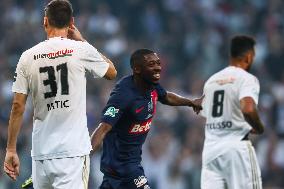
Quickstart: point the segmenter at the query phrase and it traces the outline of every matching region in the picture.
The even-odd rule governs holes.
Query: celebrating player
[[[205,134],[205,140],[203,154],[201,185],[201,189],[223,189],[227,188],[232,189],[262,189],[261,176],[254,149],[248,138],[249,133],[258,134],[263,133],[264,127],[259,117],[257,110],[258,99],[260,88],[259,83],[257,78],[248,72],[253,62],[255,54],[254,45],[255,47],[255,40],[247,36],[236,36],[231,40],[230,55],[230,65],[224,69],[218,72],[209,78],[205,84],[204,89],[204,94],[202,115],[206,117]]]
[[[130,60],[131,67],[133,71],[133,75],[127,76],[119,81],[111,93],[107,104],[103,111],[101,121],[98,127],[91,136],[92,145],[95,152],[98,149],[103,141],[103,152],[101,162],[101,170],[104,174],[103,182],[99,189],[146,189],[150,188],[147,179],[144,174],[144,171],[141,165],[141,160],[142,146],[150,129],[153,117],[156,112],[157,100],[166,105],[177,106],[186,106],[193,107],[194,111],[198,113],[201,109],[200,105],[202,100],[198,99],[193,101],[170,92],[165,91],[158,82],[159,82],[161,70],[161,62],[157,54],[150,50],[146,49],[140,49],[133,53]]]
[[[34,189],[64,188],[69,189],[80,189],[87,188],[89,173],[89,155],[91,148],[90,138],[87,127],[86,108],[86,82],[85,71],[89,71],[94,77],[104,77],[107,79],[114,79],[116,76],[116,70],[111,61],[102,55],[91,45],[84,40],[80,33],[74,25],[74,21],[72,7],[69,1],[65,0],[53,0],[45,7],[44,26],[47,35],[47,39],[22,54],[17,66],[15,78],[13,85],[14,98],[9,122],[7,148],[4,166],[4,170],[14,181],[19,174],[20,162],[17,154],[16,145],[17,138],[21,125],[27,97],[29,93],[33,101],[34,115],[32,139],[32,177]],[[31,184],[27,182],[24,187]]]

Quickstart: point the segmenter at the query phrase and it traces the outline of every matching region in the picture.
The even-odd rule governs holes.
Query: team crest
[[[143,185],[147,183],[147,178],[144,176],[140,176],[136,179],[134,179],[134,182],[137,187],[138,188],[143,186]],[[147,184],[146,186],[148,186]],[[147,189],[147,187],[145,188]]]
[[[104,115],[112,117],[115,117],[116,115],[119,111],[119,109],[117,109],[114,107],[109,107],[104,114]]]

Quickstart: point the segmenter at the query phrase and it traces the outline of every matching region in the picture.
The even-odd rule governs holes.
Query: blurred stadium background
[[[108,0],[71,0],[75,13],[76,24],[86,39],[97,48],[112,59],[118,69],[118,81],[122,76],[130,73],[129,62],[130,55],[135,49],[144,47],[152,49],[158,52],[162,60],[163,70],[161,83],[167,89],[189,97],[196,97],[201,95],[204,82],[211,74],[227,65],[229,40],[232,35],[242,33],[255,36],[257,42],[256,51],[257,55],[253,69],[253,73],[259,78],[261,86],[259,109],[266,128],[264,136],[252,138],[262,171],[264,189],[284,189],[284,45],[284,0],[278,0]],[[143,152],[143,164],[153,189],[200,189],[201,154],[204,136],[203,131],[204,120],[199,116],[195,116],[191,110],[186,108],[173,108],[160,105],[154,122]],[[0,189],[18,189],[21,182],[31,174],[31,162],[30,153],[31,147],[32,109],[29,103],[18,142],[18,151],[21,161],[21,174],[16,182],[11,182],[2,170],[2,164],[4,159],[7,135],[7,127],[12,97],[11,88],[13,76],[17,62],[22,52],[46,38],[42,25],[43,7],[48,1],[44,0],[0,0],[0,6],[0,129],[0,158],[1,162],[0,181]],[[98,123],[101,111],[115,82],[88,79],[87,103],[88,125],[90,132],[94,130]],[[90,182],[90,189],[97,188],[101,181],[102,176],[99,170],[99,153],[92,158]]]

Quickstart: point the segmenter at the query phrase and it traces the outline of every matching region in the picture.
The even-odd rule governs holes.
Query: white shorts
[[[34,189],[87,189],[88,187],[89,172],[90,164],[90,160],[89,155],[79,157],[74,157],[57,159],[43,160],[32,160],[32,175],[33,185]]]
[[[262,185],[260,169],[257,161],[254,149],[250,141],[243,141],[238,145],[233,147],[225,153],[219,156],[211,162],[207,163],[202,166],[201,181],[201,189],[262,189]]]

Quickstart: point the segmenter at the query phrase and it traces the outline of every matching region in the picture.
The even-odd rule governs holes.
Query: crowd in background
[[[229,54],[228,50],[230,38],[236,34],[246,34],[254,36],[257,42],[255,63],[251,71],[259,78],[261,87],[259,106],[261,117],[266,126],[264,135],[251,138],[256,149],[258,159],[261,167],[264,189],[284,189],[284,55],[284,1],[280,0],[121,0],[72,0],[76,24],[85,38],[100,51],[111,59],[118,69],[118,78],[114,81],[92,80],[87,74],[87,111],[89,132],[92,132],[98,124],[101,111],[105,104],[111,89],[117,80],[130,73],[129,59],[132,52],[139,48],[148,48],[157,52],[161,59],[163,69],[162,73],[161,84],[167,89],[191,98],[201,96],[204,82],[213,73],[227,66]],[[158,105],[156,116],[144,147],[143,156],[143,163],[147,177],[153,189],[200,189],[201,158],[204,136],[204,119],[195,115],[190,108],[176,108]],[[0,162],[3,164],[7,137],[7,128],[13,94],[11,88],[16,65],[22,52],[47,38],[42,27],[43,7],[49,1],[43,0],[1,0],[0,13],[0,141]],[[19,188],[20,183],[31,174],[31,156],[32,106],[29,100],[18,142],[18,151],[21,161],[21,172],[17,182],[13,182],[0,170],[0,189],[14,189]],[[99,170],[100,152],[92,157],[90,184],[90,189],[97,188],[103,178]]]

